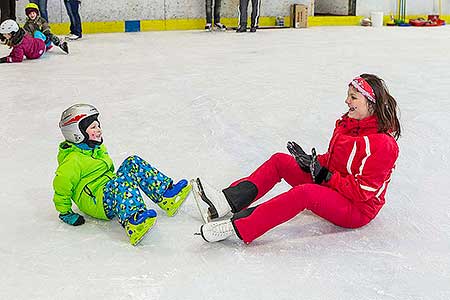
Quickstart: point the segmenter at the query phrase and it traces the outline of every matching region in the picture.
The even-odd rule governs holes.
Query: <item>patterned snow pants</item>
[[[162,196],[172,183],[172,179],[165,175],[138,156],[134,155],[127,158],[122,164],[117,171],[117,177],[109,181],[104,188],[104,197],[103,201],[104,207],[107,217],[111,219],[117,215],[119,223],[123,225],[126,220],[136,212],[146,210],[146,206],[141,195],[139,188],[155,203],[159,203],[162,199]]]

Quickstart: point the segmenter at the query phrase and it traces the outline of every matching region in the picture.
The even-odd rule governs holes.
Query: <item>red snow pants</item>
[[[348,228],[357,228],[366,225],[371,219],[364,215],[353,205],[351,201],[332,189],[322,185],[314,184],[310,174],[303,171],[292,156],[284,153],[276,153],[249,176],[234,182],[232,186],[246,179],[256,185],[258,192],[255,201],[265,195],[272,187],[283,179],[292,187],[289,191],[281,194],[253,208],[245,209],[233,217],[233,224],[238,234],[243,241],[248,244],[271,229],[289,220],[306,209],[338,226]],[[250,214],[244,213],[248,209]]]

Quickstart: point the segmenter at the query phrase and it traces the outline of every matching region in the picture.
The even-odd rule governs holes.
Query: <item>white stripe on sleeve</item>
[[[352,175],[351,166],[356,153],[356,142],[355,140],[353,147],[353,148],[350,154],[349,158],[347,162],[347,170],[350,175]]]

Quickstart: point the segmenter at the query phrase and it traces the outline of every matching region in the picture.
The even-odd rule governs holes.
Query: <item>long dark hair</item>
[[[384,80],[375,75],[371,74],[361,74],[360,77],[364,78],[367,82],[372,88],[375,94],[376,102],[374,103],[368,101],[374,113],[377,117],[378,121],[378,131],[390,134],[397,140],[401,135],[401,129],[400,122],[397,115],[398,107],[397,103],[393,96],[389,92]]]

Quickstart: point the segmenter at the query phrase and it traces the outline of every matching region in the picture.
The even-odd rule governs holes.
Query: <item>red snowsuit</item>
[[[368,224],[377,214],[385,202],[384,198],[399,151],[396,141],[390,134],[378,133],[377,124],[377,118],[373,116],[360,120],[353,119],[345,116],[338,120],[327,152],[318,156],[320,164],[328,168],[332,174],[331,179],[319,185],[312,182],[311,175],[301,170],[296,161],[291,155],[280,153],[275,154],[248,177],[235,182],[232,186],[246,179],[256,185],[258,192],[255,201],[263,196],[277,183],[283,179],[293,187],[289,190],[253,208],[248,209],[248,214],[244,210],[233,217],[232,221],[238,235],[244,242],[249,243],[274,227],[289,220],[305,209],[310,210],[321,217],[339,226],[349,228],[357,228]]]
[[[9,63],[23,62],[24,56],[28,59],[36,59],[41,57],[46,51],[46,47],[44,41],[38,38],[33,37],[27,33],[26,33],[21,41],[18,45],[14,45],[10,55],[6,57],[6,61]]]

